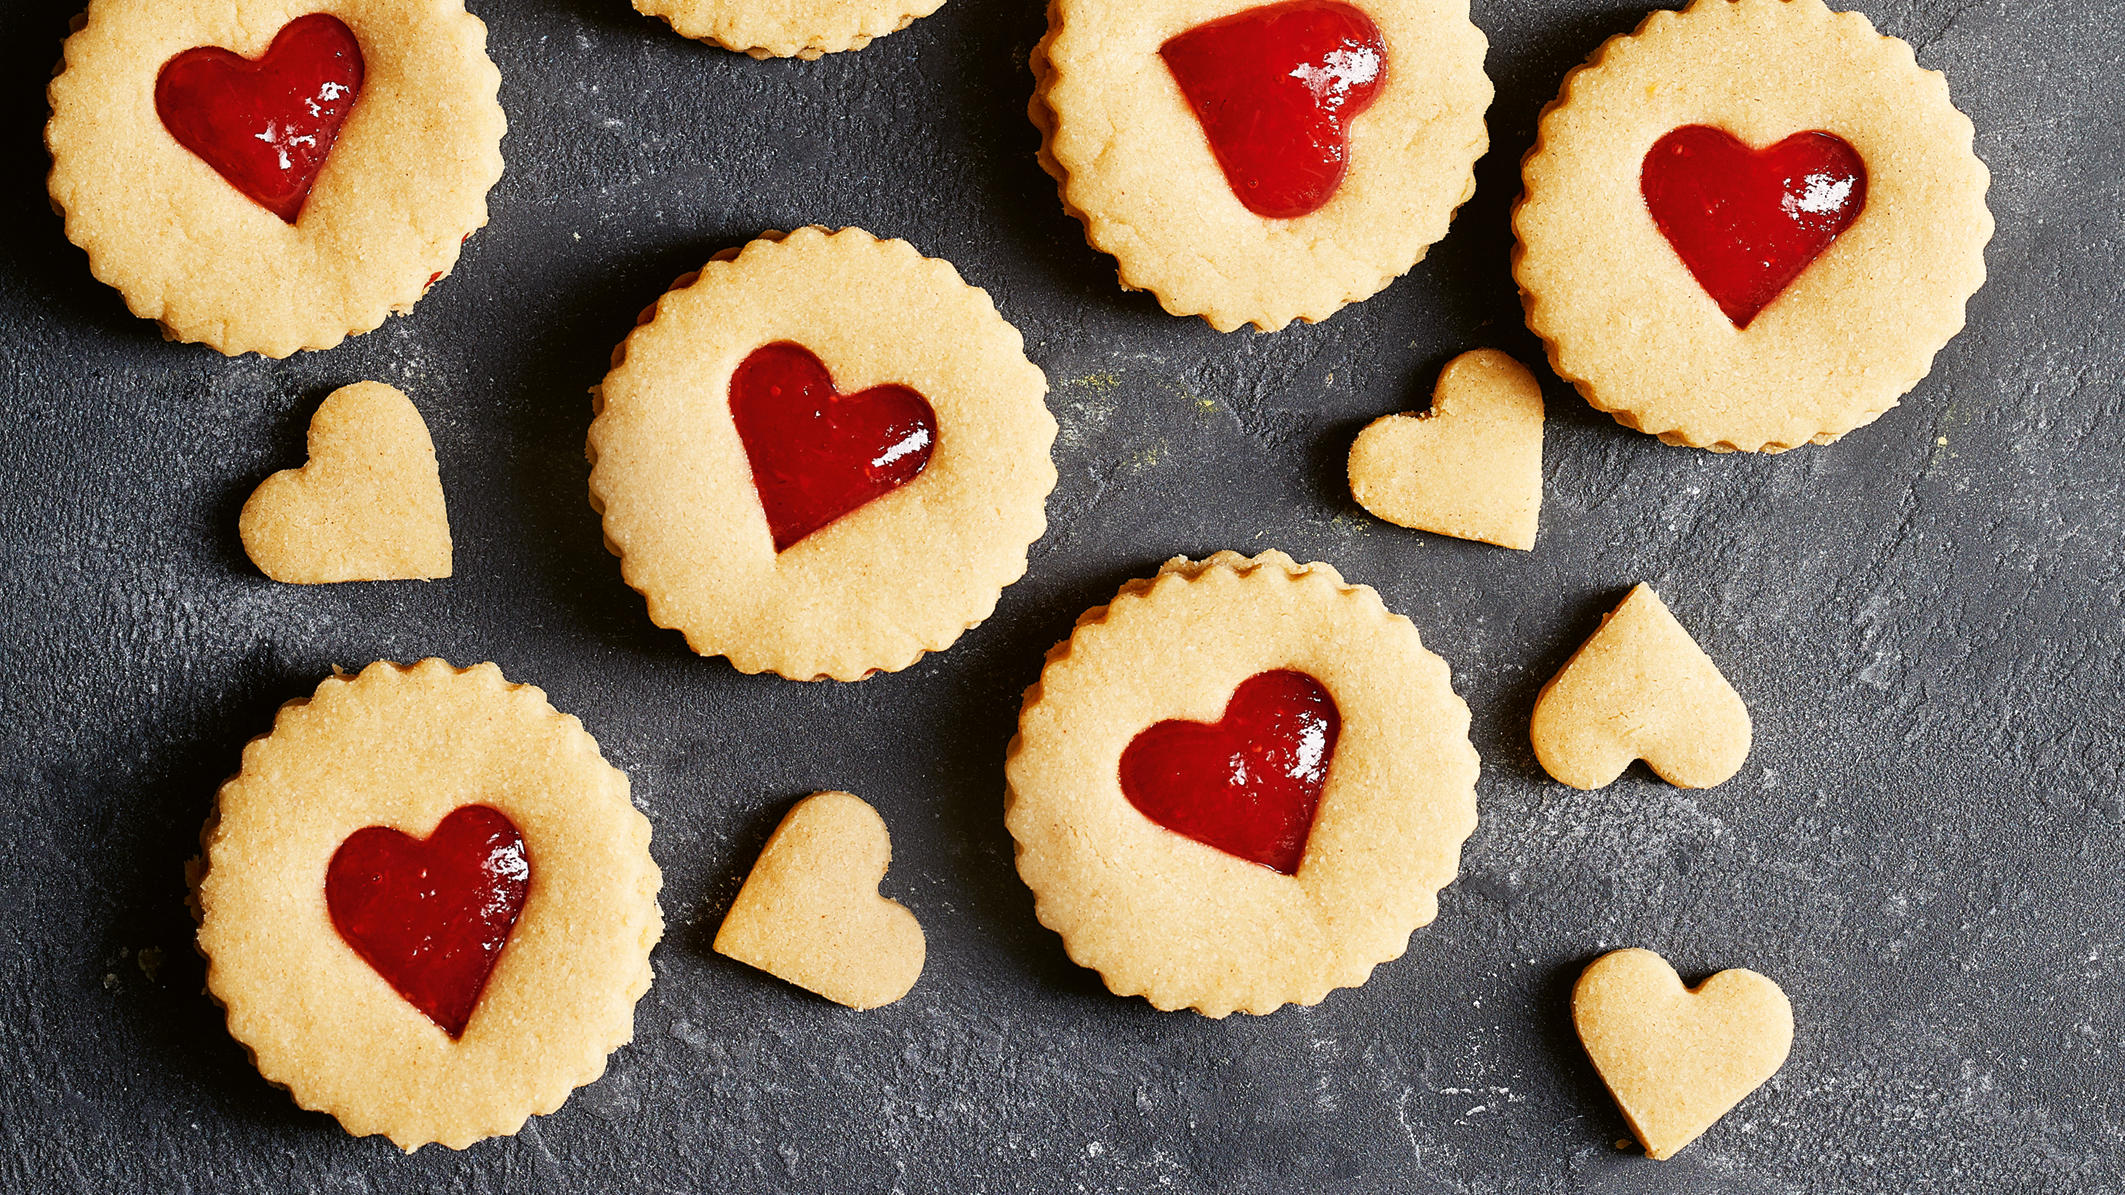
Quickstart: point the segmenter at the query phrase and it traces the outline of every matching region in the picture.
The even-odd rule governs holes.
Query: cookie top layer
[[[589,434],[591,496],[628,583],[646,596],[652,621],[684,632],[696,653],[727,656],[743,672],[773,671],[790,679],[855,679],[908,666],[926,652],[944,649],[993,610],[1002,588],[1025,573],[1028,546],[1046,529],[1044,504],[1058,477],[1048,454],[1058,429],[1044,402],[1046,379],[1025,357],[1022,336],[950,264],[856,229],[805,228],[781,238],[755,240],[729,260],[714,260],[663,296],[615,353]],[[789,461],[864,430],[847,424],[885,399],[929,411],[927,465],[792,542],[770,519],[767,497],[840,482]],[[740,377],[740,368],[766,351],[813,359],[822,414],[777,424],[778,408]],[[904,443],[882,444],[865,467],[898,468]],[[742,431],[733,404],[742,391],[760,422]]]
[[[1966,302],[1984,279],[1983,250],[1994,228],[1984,198],[1990,175],[1973,153],[1973,127],[1952,104],[1942,75],[1918,68],[1909,45],[1877,33],[1862,13],[1833,13],[1818,0],[1697,0],[1681,12],[1655,12],[1633,34],[1612,39],[1566,79],[1523,166],[1526,190],[1515,212],[1515,270],[1531,328],[1546,341],[1554,369],[1619,421],[1669,442],[1718,450],[1779,451],[1810,441],[1824,444],[1878,417],[1925,375],[1935,354],[1964,324]],[[1654,219],[1643,190],[1649,152],[1676,129],[1716,129],[1758,152],[1799,134],[1826,133],[1845,142],[1864,163],[1864,208],[1850,224],[1742,328],[1713,298]]]
[[[1317,1002],[1334,988],[1362,984],[1377,964],[1402,954],[1413,931],[1436,916],[1436,892],[1457,873],[1460,846],[1474,828],[1477,757],[1468,740],[1469,711],[1451,689],[1447,665],[1424,648],[1413,624],[1387,610],[1369,587],[1347,585],[1327,564],[1300,565],[1277,551],[1250,558],[1222,551],[1204,561],[1171,560],[1155,578],[1129,583],[1111,604],[1086,612],[1069,640],[1051,651],[1040,679],[1028,692],[1007,761],[1007,824],[1017,843],[1017,870],[1034,893],[1040,922],[1061,934],[1073,960],[1099,971],[1116,994],[1144,996],[1161,1010],[1188,1007],[1214,1017]],[[1172,720],[1220,723],[1240,687],[1268,672],[1309,676],[1341,715],[1301,860],[1291,875],[1237,856],[1152,820],[1123,792],[1122,758],[1150,727]]]
[[[507,683],[492,663],[460,670],[429,659],[411,667],[381,662],[325,681],[311,698],[284,705],[270,734],[246,746],[241,771],[221,788],[215,816],[203,833],[204,869],[196,885],[207,986],[265,1078],[288,1089],[301,1106],[330,1113],[355,1135],[383,1134],[407,1151],[434,1141],[459,1149],[487,1136],[516,1133],[529,1115],[557,1110],[571,1090],[600,1076],[609,1053],[632,1038],[632,1008],[651,983],[649,951],[661,934],[658,869],[649,855],[650,824],[629,802],[626,777],[604,761],[577,719],[556,712],[537,688]],[[327,900],[327,869],[350,836],[376,825],[426,839],[446,817],[471,805],[499,811],[519,832],[531,874],[521,910],[460,1036],[454,1039],[405,997],[338,932]]]
[[[825,54],[860,49],[879,37],[905,28],[916,19],[935,12],[945,0],[633,0],[637,12],[664,19],[681,35],[750,54],[753,58],[788,57],[815,59]]]
[[[454,0],[92,0],[81,27],[66,42],[62,69],[49,86],[50,192],[71,240],[88,252],[94,275],[121,291],[134,314],[159,321],[173,339],[204,343],[231,355],[250,351],[281,358],[301,349],[327,348],[411,308],[430,284],[452,270],[464,239],[487,222],[486,193],[502,173],[499,73],[484,51],[485,26]],[[191,50],[214,47],[256,61],[292,21],[315,12],[336,17],[358,41],[363,70],[358,94],[293,223],[245,193],[174,136],[157,110],[158,75],[174,58]]]
[[[1223,18],[1269,7],[1249,0],[1054,0],[1048,33],[1031,54],[1037,89],[1028,112],[1043,134],[1042,162],[1059,184],[1065,207],[1084,224],[1090,245],[1115,257],[1124,287],[1151,290],[1173,315],[1200,315],[1222,332],[1250,323],[1263,330],[1325,318],[1346,304],[1369,297],[1410,269],[1445,232],[1456,208],[1474,193],[1474,164],[1489,145],[1483,117],[1494,92],[1483,70],[1486,39],[1469,21],[1466,0],[1363,0],[1359,7],[1386,44],[1384,85],[1348,126],[1347,171],[1324,206],[1293,219],[1259,216],[1238,198],[1161,50],[1172,38]]]

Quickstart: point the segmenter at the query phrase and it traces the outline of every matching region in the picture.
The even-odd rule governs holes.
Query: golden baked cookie
[[[71,240],[87,252],[95,276],[118,289],[136,315],[159,321],[168,338],[275,357],[334,345],[407,310],[457,262],[462,241],[487,222],[486,194],[502,172],[499,73],[484,51],[485,26],[454,0],[92,0],[49,88],[50,194]]]
[[[727,656],[740,671],[847,680],[906,667],[926,652],[944,649],[993,610],[1002,588],[1025,573],[1028,546],[1045,531],[1044,504],[1058,477],[1048,455],[1058,428],[1045,405],[1046,378],[1024,356],[1022,336],[950,264],[859,230],[804,229],[715,259],[664,295],[614,354],[614,366],[597,391],[588,442],[591,498],[628,584],[644,594],[656,625],[681,630],[699,654]]]
[[[819,792],[796,803],[771,835],[720,926],[713,949],[850,1008],[864,1010],[898,1001],[912,989],[924,966],[926,944],[921,926],[909,909],[880,895],[878,888],[890,861],[890,839],[884,822],[872,807],[851,793]]]
[[[556,1111],[574,1088],[598,1078],[611,1051],[632,1039],[632,1009],[651,984],[650,951],[662,932],[648,822],[630,803],[626,777],[604,761],[577,719],[556,712],[537,688],[507,683],[492,663],[460,670],[433,658],[409,667],[385,662],[326,680],[311,698],[282,706],[271,733],[244,748],[242,770],[221,788],[195,886],[208,988],[265,1079],[287,1088],[300,1106],[333,1114],[352,1135],[383,1134],[408,1152],[432,1141],[454,1148],[519,1130],[528,1116]]]
[[[1487,41],[1469,20],[1464,0],[1052,0],[1047,34],[1030,55],[1036,87],[1028,112],[1043,135],[1042,161],[1093,247],[1115,257],[1122,286],[1152,291],[1173,315],[1200,315],[1222,332],[1250,323],[1263,330],[1319,319],[1377,292],[1420,260],[1476,186],[1472,167],[1489,145],[1483,117],[1493,93],[1482,66]]]
[[[1795,1031],[1790,1002],[1776,983],[1752,970],[1723,970],[1694,988],[1685,989],[1673,968],[1652,950],[1628,949],[1608,953],[1589,965],[1575,985],[1572,1000],[1573,1022],[1588,1054],[1650,1158],[1664,1160],[1672,1157],[1773,1075],[1786,1060]]]
[[[1538,761],[1556,779],[1575,788],[1594,789],[1614,782],[1634,759],[1642,759],[1660,778],[1685,789],[1713,787],[1731,778],[1746,760],[1752,745],[1752,721],[1740,696],[1651,588],[1641,582],[1627,596],[1544,687],[1536,700],[1529,735]]]
[[[1553,367],[1598,408],[1667,442],[1724,451],[1781,451],[1805,442],[1827,443],[1879,416],[1925,376],[1936,353],[1964,324],[1966,302],[1984,280],[1983,252],[1994,226],[1984,201],[1990,175],[1974,153],[1972,123],[1952,105],[1943,76],[1918,68],[1909,45],[1876,32],[1863,13],[1834,13],[1818,0],[1694,0],[1683,12],[1655,12],[1633,34],[1611,39],[1566,79],[1524,163],[1525,191],[1515,211],[1515,268],[1530,328],[1545,340]]]
[[[271,474],[251,495],[239,516],[239,532],[246,554],[268,577],[284,582],[308,584],[371,580],[446,578],[452,573],[452,546],[434,446],[418,410],[403,393],[383,383],[361,382],[334,391],[317,410],[308,427],[309,460],[304,466]]]
[[[1115,994],[1143,996],[1163,1011],[1187,1006],[1211,1017],[1319,1002],[1331,989],[1362,984],[1377,964],[1402,954],[1413,931],[1436,916],[1436,892],[1456,875],[1461,844],[1474,829],[1478,759],[1468,740],[1469,716],[1442,661],[1424,648],[1414,626],[1324,564],[1297,564],[1278,551],[1248,558],[1222,551],[1202,561],[1170,560],[1154,578],[1128,583],[1110,604],[1087,612],[1027,693],[1006,764],[1006,820],[1041,923],[1059,932],[1072,959],[1099,972]]]
[[[1542,458],[1544,407],[1539,383],[1525,367],[1503,352],[1486,349],[1464,353],[1449,362],[1438,378],[1431,410],[1423,415],[1393,414],[1374,421],[1354,440],[1346,470],[1353,497],[1371,514],[1397,525],[1524,550],[1534,547],[1543,485]]]
[[[877,38],[905,28],[916,19],[935,12],[945,0],[633,0],[637,12],[664,19],[681,35],[746,53],[755,58],[788,57],[816,59],[828,53],[861,49]]]

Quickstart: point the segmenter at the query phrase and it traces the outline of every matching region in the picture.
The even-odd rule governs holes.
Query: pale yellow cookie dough
[[[96,277],[121,291],[135,315],[159,321],[170,339],[204,343],[230,355],[254,351],[272,357],[331,346],[411,309],[433,280],[451,272],[464,239],[487,222],[486,194],[502,173],[499,72],[484,51],[486,27],[456,0],[91,0],[83,26],[66,41],[62,70],[50,83],[50,194]],[[347,25],[361,44],[366,70],[361,92],[294,226],[252,200],[168,134],[156,110],[155,85],[162,65],[184,50],[216,46],[255,59],[291,19],[314,12],[331,13]]]
[[[1773,1075],[1786,1060],[1795,1031],[1790,1004],[1778,984],[1751,970],[1733,969],[1720,972],[1693,989],[1685,989],[1675,971],[1658,955],[1645,949],[1625,949],[1604,955],[1587,968],[1573,989],[1572,1011],[1575,1027],[1593,1063],[1650,1158],[1668,1160]]]
[[[1073,961],[1097,970],[1117,995],[1141,995],[1162,1010],[1190,1007],[1212,1017],[1318,1002],[1335,988],[1362,984],[1377,964],[1403,954],[1413,931],[1436,916],[1436,893],[1457,874],[1460,846],[1475,827],[1478,759],[1468,740],[1469,716],[1443,661],[1425,649],[1413,624],[1384,608],[1373,589],[1346,584],[1328,564],[1299,565],[1278,551],[1247,558],[1223,551],[1203,561],[1170,560],[1156,577],[1125,585],[1111,604],[1087,612],[1028,691],[1006,762],[1006,821],[1040,921],[1060,934]],[[1327,689],[1340,712],[1340,730],[1302,864],[1287,876],[1166,829],[1133,807],[1119,786],[1119,757],[1140,732],[1165,719],[1217,722],[1238,685],[1263,671],[1302,670]]]
[[[1348,173],[1327,205],[1304,217],[1274,220],[1253,214],[1234,196],[1200,125],[1158,52],[1167,40],[1194,27],[1259,5],[1259,0],[1052,0],[1048,33],[1031,54],[1036,90],[1028,112],[1043,135],[1042,164],[1057,178],[1066,209],[1084,224],[1090,245],[1115,257],[1122,286],[1152,291],[1172,315],[1199,315],[1222,332],[1250,323],[1263,330],[1324,319],[1344,305],[1370,297],[1419,262],[1475,187],[1473,167],[1489,145],[1484,116],[1494,92],[1482,66],[1487,40],[1469,20],[1467,0],[1366,0],[1360,6],[1378,27],[1388,47],[1387,83],[1369,109],[1351,123]]]
[[[940,8],[945,0],[633,0],[637,12],[664,19],[681,35],[750,54],[753,58],[790,57],[816,59],[828,53],[861,49],[878,37],[895,32]]]
[[[1477,349],[1454,358],[1439,375],[1431,410],[1426,415],[1389,414],[1366,427],[1353,444],[1346,471],[1354,498],[1370,512],[1397,525],[1524,550],[1534,547],[1542,492],[1542,440],[1544,411],[1540,385],[1530,372],[1505,353]]]
[[[1540,122],[1537,141],[1524,162],[1525,191],[1513,217],[1518,239],[1513,263],[1531,329],[1545,340],[1553,367],[1599,409],[1666,442],[1721,450],[1780,451],[1807,442],[1827,443],[1879,416],[1925,376],[1937,351],[1964,326],[1966,302],[1985,279],[1983,252],[1994,227],[1984,199],[1990,176],[1973,151],[1973,126],[1952,104],[1942,75],[1918,68],[1910,45],[1878,34],[1862,13],[1834,13],[1818,0],[1695,0],[1683,12],[1655,12],[1631,35],[1611,39],[1570,76]],[[1846,140],[1867,164],[1868,186],[1863,214],[1746,327],[1738,330],[1697,282],[1651,218],[1641,190],[1642,159],[1661,136],[1688,124],[1718,127],[1758,149],[1803,131],[1826,131]]]
[[[241,512],[238,528],[246,553],[265,575],[279,581],[306,584],[370,580],[443,578],[451,575],[452,545],[433,442],[417,409],[401,391],[377,382],[361,382],[332,392],[313,416],[308,431],[309,461],[303,467],[274,473],[254,491]]]
[[[1682,788],[1703,788],[1722,784],[1737,772],[1750,753],[1752,722],[1739,695],[1650,587],[1640,583],[1540,691],[1531,721],[1530,736],[1538,761],[1558,781],[1582,789],[1599,788],[1615,781],[1634,759],[1643,759],[1659,777]]]
[[[714,950],[851,1008],[865,1011],[904,998],[919,977],[925,960],[925,938],[917,919],[905,907],[880,895],[877,889],[890,861],[890,840],[885,824],[871,806],[847,792],[819,792],[795,804],[768,840],[716,935]]]
[[[626,777],[604,761],[577,719],[556,712],[536,687],[508,684],[492,663],[459,670],[433,658],[409,667],[383,662],[325,681],[311,698],[282,706],[271,733],[245,747],[241,771],[221,788],[215,814],[203,833],[204,868],[196,883],[200,950],[208,959],[207,986],[265,1079],[288,1089],[299,1105],[334,1115],[351,1135],[383,1134],[408,1152],[431,1141],[461,1149],[485,1137],[516,1133],[529,1115],[554,1112],[574,1089],[599,1077],[611,1052],[632,1038],[632,1009],[651,984],[650,950],[661,935],[660,874],[648,851],[650,824],[630,803]],[[461,1038],[452,1040],[341,939],[327,909],[324,883],[328,862],[351,833],[380,824],[423,838],[450,812],[474,803],[502,811],[522,834],[531,871],[526,901]]]
[[[683,631],[696,653],[727,656],[743,672],[773,671],[790,679],[855,679],[908,666],[925,652],[944,649],[993,610],[1002,589],[1025,573],[1028,547],[1045,529],[1044,501],[1058,478],[1048,454],[1058,427],[1045,405],[1046,380],[984,292],[965,283],[948,262],[924,258],[904,241],[876,239],[864,231],[805,228],[778,240],[758,239],[729,261],[720,257],[667,293],[615,353],[615,365],[599,388],[588,442],[591,497],[627,583],[645,595],[653,622]],[[843,394],[888,382],[911,386],[928,400],[937,422],[934,453],[921,475],[777,553],[729,406],[731,373],[754,349],[791,340],[816,353]]]

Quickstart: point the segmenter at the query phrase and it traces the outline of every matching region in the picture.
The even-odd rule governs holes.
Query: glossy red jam
[[[342,939],[407,1000],[454,1039],[461,1038],[524,905],[532,869],[520,832],[504,814],[488,806],[470,805],[451,812],[425,841],[388,827],[372,826],[356,831],[341,844],[329,864],[324,887],[328,911]]]
[[[1304,672],[1281,670],[1261,673],[1242,683],[1234,692],[1219,723],[1209,724],[1175,720],[1161,721],[1137,735],[1122,754],[1119,769],[1122,792],[1132,805],[1159,825],[1214,848],[1287,875],[1295,875],[1301,865],[1340,731],[1339,710],[1325,687]]]
[[[344,123],[358,99],[365,76],[361,46],[345,24],[332,15],[317,13],[295,19],[280,30],[264,55],[253,62],[221,47],[194,48],[175,55],[161,68],[155,91],[157,112],[170,134],[248,197],[291,224],[296,222]]]
[[[1860,216],[1866,203],[1867,174],[1864,162],[1848,143],[1834,134],[1818,131],[1796,133],[1765,149],[1753,149],[1722,129],[1695,125],[1675,129],[1656,142],[1643,161],[1640,184],[1648,211],[1690,272],[1737,328],[1745,328]]]
[[[856,509],[915,479],[927,466],[936,442],[936,421],[932,407],[920,393],[904,385],[878,385],[849,395],[838,392],[826,367],[812,351],[789,341],[756,348],[734,371],[730,387],[731,412],[778,553]]]
[[[1232,191],[1250,211],[1270,219],[1309,215],[1327,203],[1339,187],[1348,166],[1350,122],[1374,102],[1387,78],[1386,45],[1376,25],[1360,9],[1337,0],[1286,0],[1243,11],[1190,29],[1165,41],[1160,53],[1203,129]]]

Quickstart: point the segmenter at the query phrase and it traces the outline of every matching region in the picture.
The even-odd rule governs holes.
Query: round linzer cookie
[[[1044,138],[1041,159],[1093,247],[1116,257],[1122,286],[1152,291],[1173,315],[1200,315],[1222,332],[1250,323],[1263,330],[1319,319],[1377,292],[1411,268],[1445,232],[1456,208],[1474,193],[1473,165],[1488,146],[1484,115],[1493,93],[1482,66],[1487,41],[1469,21],[1467,0],[1053,0],[1047,34],[1030,55],[1037,87],[1028,111]]]
[[[902,29],[939,9],[945,0],[633,0],[637,12],[664,19],[681,35],[749,54],[756,59],[783,57],[817,59],[825,54],[861,49],[877,38]]]
[[[926,652],[944,649],[993,610],[1002,589],[1025,573],[1028,547],[1045,529],[1044,504],[1058,477],[1048,455],[1058,429],[1044,402],[1046,380],[984,292],[964,282],[950,264],[857,229],[804,228],[725,252],[663,295],[614,354],[614,366],[597,391],[588,442],[591,496],[627,583],[645,595],[653,622],[682,631],[699,654],[727,656],[738,669],[801,679],[853,680],[906,667]]]
[[[1145,996],[1158,1009],[1192,1008],[1211,1017],[1319,1002],[1331,989],[1360,984],[1436,915],[1436,892],[1456,875],[1460,846],[1475,827],[1478,758],[1469,741],[1469,710],[1451,689],[1448,666],[1424,648],[1413,625],[1324,564],[1298,564],[1277,551],[1250,558],[1222,551],[1202,561],[1170,560],[1155,578],[1128,583],[1110,605],[1088,611],[1028,692],[1008,758],[1006,820],[1041,923],[1059,932],[1072,959],[1097,970],[1116,994]]]
[[[1966,302],[1984,281],[1983,251],[1994,226],[1984,200],[1990,175],[1973,152],[1973,124],[1952,105],[1943,76],[1919,68],[1909,45],[1877,33],[1862,13],[1834,13],[1818,0],[1697,0],[1681,12],[1656,12],[1633,34],[1612,39],[1567,77],[1524,164],[1525,190],[1516,210],[1515,271],[1531,328],[1546,341],[1554,369],[1620,422],[1677,444],[1727,451],[1781,451],[1805,442],[1827,443],[1879,416],[1925,376],[1937,351],[1964,325]]]
[[[516,1133],[529,1115],[547,1113],[602,1073],[609,1053],[632,1038],[632,1007],[651,985],[650,950],[660,935],[659,872],[649,854],[650,824],[630,803],[626,776],[606,763],[577,720],[554,711],[537,688],[507,683],[492,663],[459,670],[433,658],[409,667],[383,662],[325,681],[310,699],[284,705],[270,734],[247,745],[241,771],[221,788],[195,886],[208,988],[266,1079],[287,1088],[301,1106],[330,1113],[353,1135],[383,1134],[408,1152],[432,1141],[460,1149],[484,1137]]]
[[[94,0],[66,45],[61,70],[49,86],[50,193],[72,241],[87,251],[95,276],[118,289],[136,315],[159,321],[170,339],[204,343],[230,355],[254,351],[271,357],[332,346],[408,310],[457,263],[461,242],[487,221],[485,194],[502,173],[499,73],[484,51],[485,26],[454,0]]]

